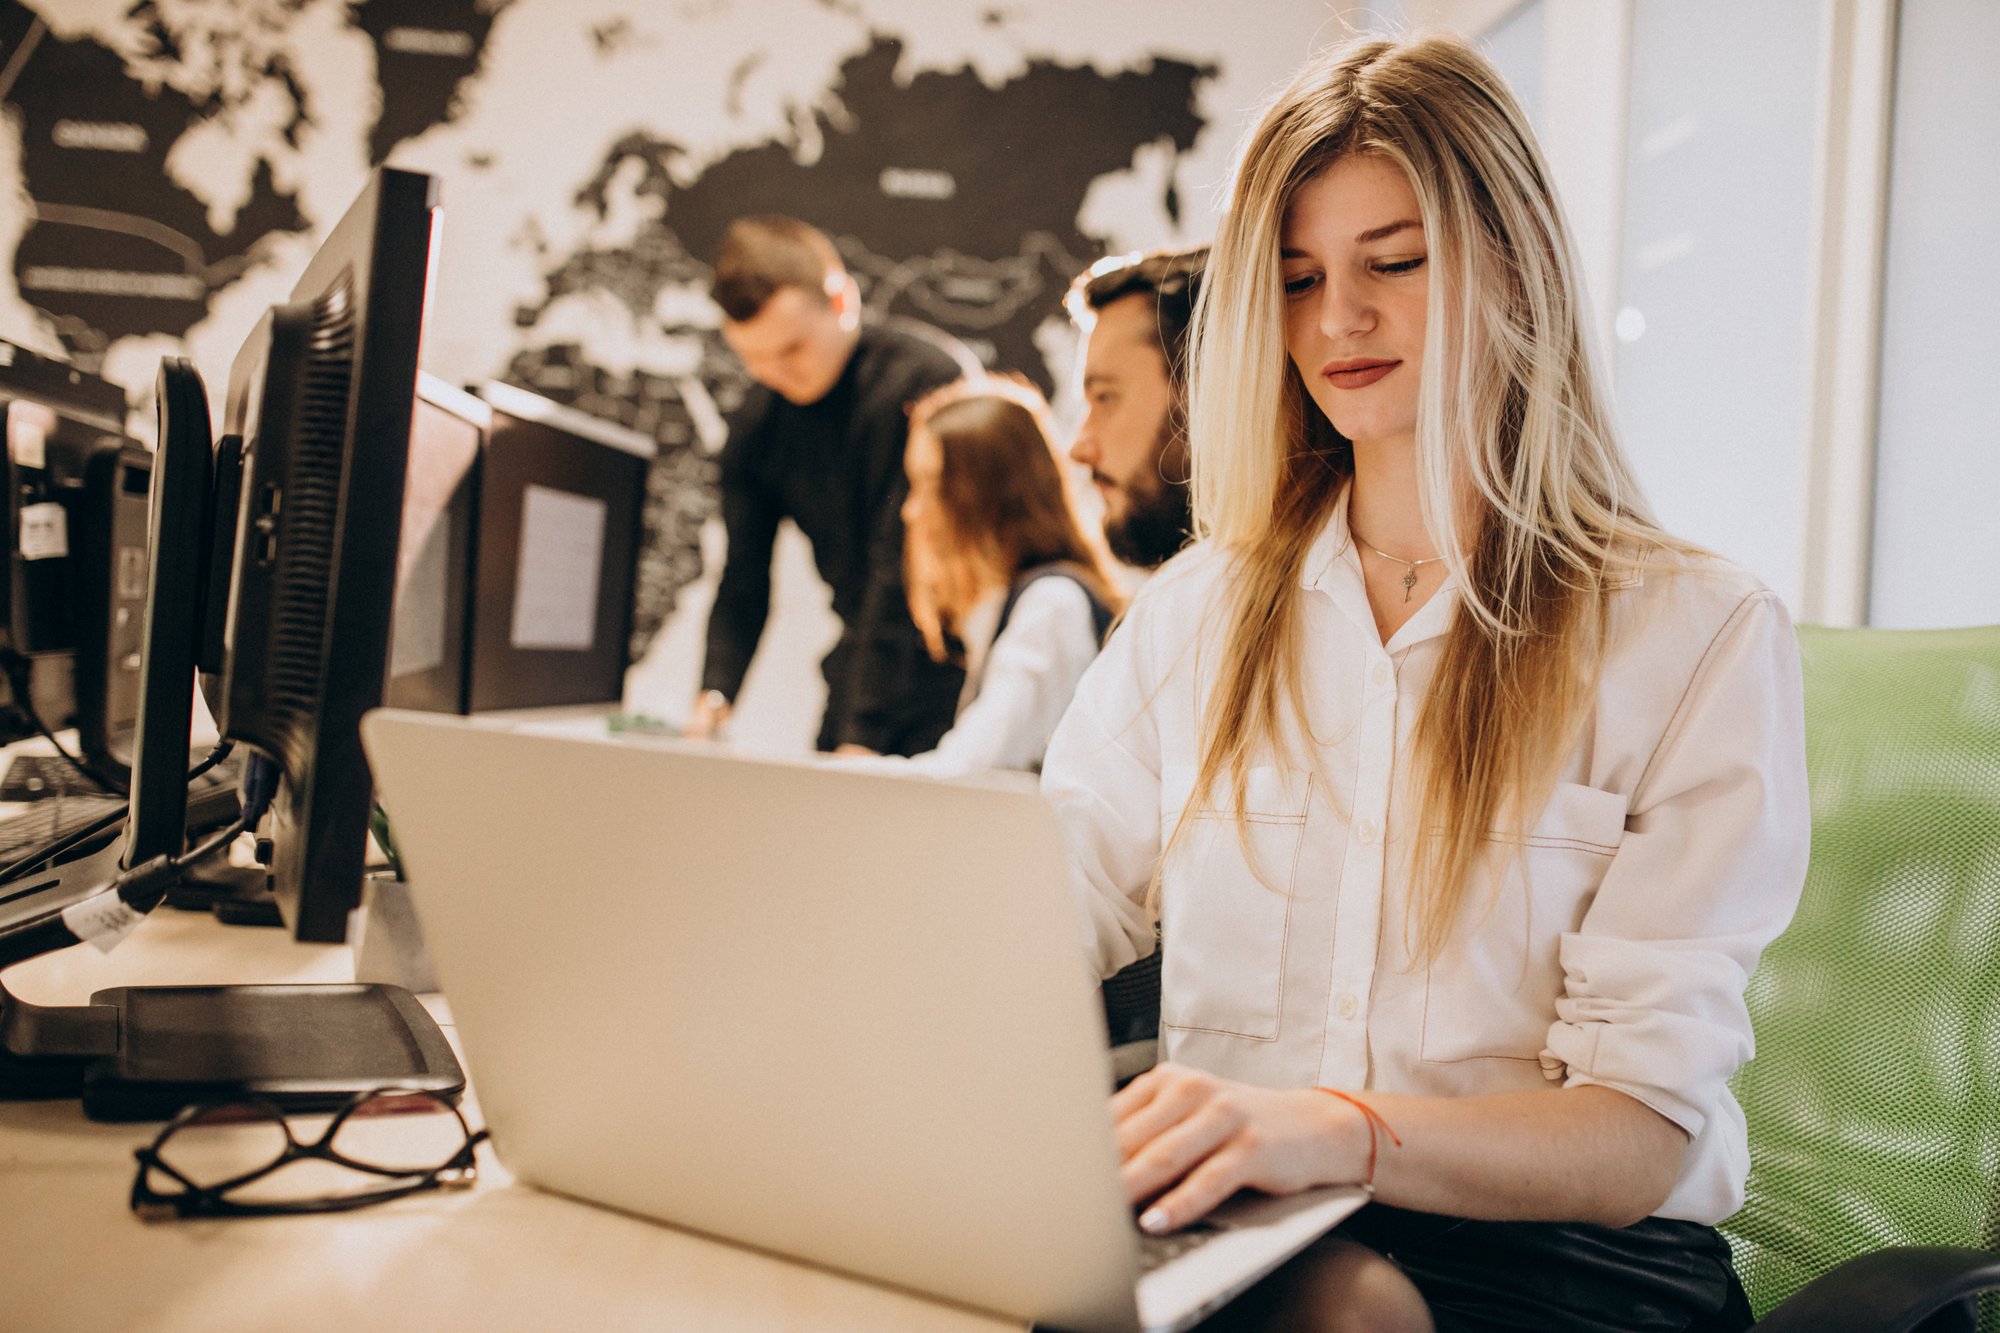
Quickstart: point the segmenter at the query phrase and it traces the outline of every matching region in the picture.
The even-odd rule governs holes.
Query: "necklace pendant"
[[[1405,602],[1410,601],[1413,588],[1417,580],[1416,567],[1412,566],[1407,570],[1400,581],[1405,591]]]

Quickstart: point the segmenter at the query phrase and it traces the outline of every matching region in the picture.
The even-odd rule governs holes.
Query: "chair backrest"
[[[1798,916],[1767,952],[1747,991],[1758,1051],[1733,1085],[1749,1121],[1751,1165],[1746,1206],[1725,1225],[1742,1278],[1759,1314],[1814,1277],[1851,1256],[1896,1244],[1995,1247],[2000,1240],[2000,627],[1939,631],[1801,628],[1813,835],[1810,867]]]

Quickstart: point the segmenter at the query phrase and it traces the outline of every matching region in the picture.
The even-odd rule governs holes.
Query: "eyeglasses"
[[[134,1151],[139,1164],[130,1200],[133,1211],[145,1219],[256,1216],[344,1211],[430,1189],[465,1189],[476,1181],[475,1149],[489,1134],[471,1129],[458,1108],[430,1094],[391,1088],[360,1093],[338,1109],[316,1139],[303,1143],[284,1113],[269,1102],[253,1099],[190,1106],[175,1117],[149,1146]]]

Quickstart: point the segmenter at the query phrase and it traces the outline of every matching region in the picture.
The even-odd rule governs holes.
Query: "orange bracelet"
[[[1328,1087],[1318,1086],[1314,1090],[1342,1100],[1357,1108],[1362,1114],[1369,1131],[1369,1149],[1366,1168],[1366,1175],[1360,1186],[1367,1195],[1373,1198],[1378,1146],[1378,1125],[1382,1132],[1386,1132],[1394,1145],[1401,1148],[1401,1141],[1387,1121],[1373,1108],[1350,1094]]]

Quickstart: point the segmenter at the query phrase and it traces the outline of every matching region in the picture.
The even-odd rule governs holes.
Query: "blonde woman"
[[[1033,389],[1009,379],[986,378],[958,382],[935,391],[914,405],[906,450],[905,577],[912,615],[934,660],[961,662],[967,675],[955,722],[933,750],[906,760],[875,759],[869,764],[942,776],[992,770],[1033,770],[1122,601],[1107,574],[1107,557],[1088,541],[1070,504],[1046,422],[1047,405]]]
[[[1744,1121],[1725,1084],[1752,1048],[1742,991],[1762,949],[1789,921],[1803,878],[1808,838],[1799,667],[1785,609],[1754,577],[1661,531],[1621,455],[1586,345],[1587,310],[1545,163],[1516,101],[1489,63],[1460,43],[1360,43],[1312,65],[1269,108],[1248,143],[1208,271],[1194,352],[1191,414],[1197,545],[1150,582],[1084,684],[1049,750],[1043,786],[1063,820],[1102,976],[1163,942],[1162,1063],[1113,1099],[1127,1187],[1147,1231],[1181,1229],[1235,1192],[1360,1183],[1375,1201],[1232,1309],[1235,1322],[1322,1328],[1737,1329],[1750,1321],[1715,1224],[1738,1207],[1747,1168]]]

